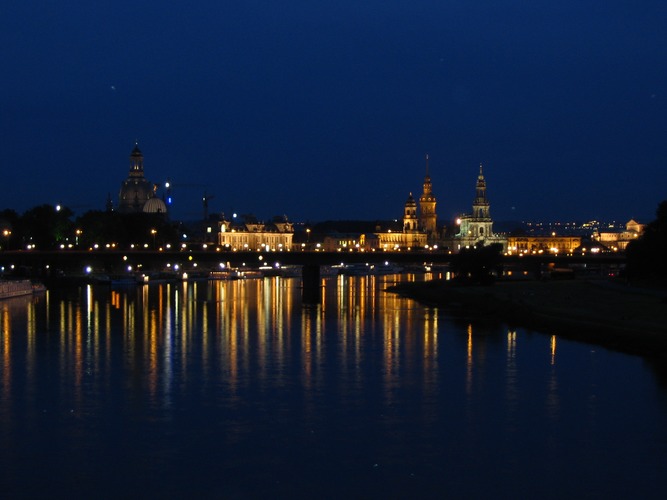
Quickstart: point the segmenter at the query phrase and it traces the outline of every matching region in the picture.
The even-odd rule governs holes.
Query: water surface
[[[415,277],[339,277],[324,280],[322,305],[302,305],[299,279],[275,279],[182,283],[118,289],[89,287],[0,302],[0,480],[4,497],[70,495],[104,497],[136,496],[175,497],[190,495],[209,497],[477,497],[662,497],[667,485],[667,397],[665,379],[644,359],[495,323],[485,324],[451,317],[446,311],[426,307],[383,291],[390,281]]]

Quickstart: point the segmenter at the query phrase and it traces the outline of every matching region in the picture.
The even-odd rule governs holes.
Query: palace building
[[[253,218],[249,217],[240,224],[236,224],[226,219],[223,214],[223,219],[219,223],[218,244],[233,251],[249,250],[254,251],[291,251],[294,232],[293,224],[289,222],[284,218],[275,218],[269,223],[260,222]]]
[[[593,235],[593,240],[601,243],[613,251],[625,251],[629,243],[639,238],[647,225],[636,222],[634,219],[632,219],[626,223],[624,231],[596,231]]]
[[[570,254],[576,251],[582,244],[582,236],[544,236],[511,236],[507,238],[507,250],[508,254],[533,254],[537,253]]]

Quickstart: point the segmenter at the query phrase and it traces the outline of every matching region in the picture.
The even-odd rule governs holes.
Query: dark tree
[[[65,207],[57,208],[51,205],[45,204],[29,209],[19,218],[17,230],[21,239],[22,244],[26,245],[30,244],[35,245],[38,250],[50,250],[58,248],[60,244],[68,242],[73,235],[73,224],[71,220],[73,213],[70,209]]]
[[[0,212],[0,249],[11,250],[18,248],[19,234],[17,230],[19,226],[19,215],[14,210],[6,209]]]
[[[494,244],[477,248],[462,249],[459,253],[454,256],[451,262],[451,269],[457,280],[478,284],[491,284],[497,275],[501,274],[502,270],[502,244]]]
[[[109,244],[115,244],[122,248],[126,248],[132,244],[142,247],[148,244],[150,248],[168,243],[175,244],[178,240],[177,226],[169,221],[161,214],[138,213],[134,214],[120,214],[116,212],[100,211],[88,211],[76,220],[76,231],[79,231],[79,246],[84,247],[90,247],[97,244],[103,247]]]
[[[75,231],[78,231],[78,243],[81,248],[89,248],[96,244],[101,245],[124,242],[128,240],[127,232],[122,220],[122,216],[114,212],[94,210],[95,211],[89,211],[77,218]]]
[[[627,260],[627,276],[630,281],[650,281],[656,284],[667,284],[667,201],[662,201],[657,208],[655,220],[649,223],[640,237],[629,244],[626,252]]]

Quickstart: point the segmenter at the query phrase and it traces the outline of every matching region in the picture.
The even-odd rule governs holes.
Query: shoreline
[[[639,288],[614,283],[604,280],[575,279],[542,281],[531,280],[521,281],[499,281],[490,286],[478,285],[465,286],[442,280],[399,284],[386,290],[431,306],[443,307],[457,315],[500,320],[511,326],[519,326],[550,334],[555,334],[569,339],[598,345],[619,351],[663,360],[667,360],[667,291]]]

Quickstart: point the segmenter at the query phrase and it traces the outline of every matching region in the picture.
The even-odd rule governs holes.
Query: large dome
[[[143,211],[145,213],[153,213],[166,214],[167,210],[166,204],[160,199],[156,197],[152,197],[144,204]]]
[[[141,212],[146,202],[153,197],[154,187],[148,180],[142,177],[131,177],[122,182],[119,197],[119,212],[125,213]]]
[[[146,208],[146,204],[155,198],[155,192],[157,187],[144,177],[143,162],[143,154],[136,144],[130,155],[130,166],[128,176],[121,184],[119,195],[119,213],[166,213],[166,205],[159,199],[153,202]]]

